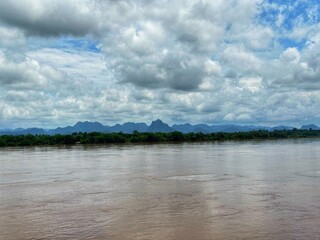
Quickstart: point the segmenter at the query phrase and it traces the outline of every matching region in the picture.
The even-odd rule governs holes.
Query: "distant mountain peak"
[[[176,131],[172,128],[167,124],[163,122],[161,121],[163,120],[158,119],[154,121],[153,120],[150,126],[148,127],[147,132],[171,132]]]
[[[113,126],[105,126],[98,122],[82,121],[78,121],[74,126],[59,127],[55,129],[30,128],[24,129],[25,128],[7,129],[0,129],[0,135],[20,135],[31,134],[35,135],[44,134],[71,134],[75,132],[114,132],[133,133],[134,131],[143,132],[168,132],[179,131],[183,133],[198,132],[206,133],[225,132],[237,132],[259,130],[266,130],[270,131],[279,130],[290,130],[295,128],[291,126],[285,126],[281,125],[273,127],[256,126],[252,125],[247,126],[235,125],[217,125],[197,124],[193,125],[189,123],[179,124],[173,124],[171,127],[160,119],[155,119],[149,126],[144,123],[127,122],[122,124],[116,124]],[[314,124],[307,124],[309,125],[304,125],[299,129],[306,130],[320,130],[320,127]]]
[[[308,129],[316,130],[320,130],[320,127],[314,124],[310,124],[308,125],[304,125],[300,128],[303,130],[310,130]]]
[[[87,121],[81,122],[83,121],[78,121],[74,126],[74,127],[79,126],[89,126],[89,125],[93,126],[94,125],[99,126],[103,126],[101,123],[97,122],[91,122]]]
[[[271,130],[291,130],[295,128],[291,126],[279,125],[278,126],[272,127]]]
[[[155,124],[159,124],[163,123],[163,121],[159,119],[157,119],[153,121],[151,122]]]
[[[117,124],[108,128],[107,130],[110,132],[118,132],[129,133],[133,133],[135,131],[142,132],[146,132],[146,131],[148,127],[145,123],[137,123],[131,122],[127,122],[123,124]]]

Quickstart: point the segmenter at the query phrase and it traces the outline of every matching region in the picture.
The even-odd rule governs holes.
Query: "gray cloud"
[[[3,26],[0,26],[0,49],[1,47],[8,48],[18,48],[24,45],[25,44],[25,40],[23,34],[18,30]]]
[[[197,59],[191,59],[187,56],[179,56],[168,53],[152,64],[147,63],[143,63],[139,60],[136,62],[131,60],[118,63],[117,69],[119,78],[124,82],[128,82],[140,87],[151,88],[169,88],[177,90],[188,91],[198,89],[199,85],[202,83],[203,79],[207,74],[205,71],[204,60],[200,61]]]
[[[27,58],[16,60],[17,56],[8,56],[8,54],[2,53],[0,51],[0,81],[2,88],[9,89],[40,89],[45,88],[49,78],[53,79],[59,77],[59,73],[54,71],[51,67],[47,67],[41,68],[37,62]]]
[[[4,23],[21,29],[29,35],[51,36],[66,35],[83,36],[95,30],[97,26],[96,15],[91,13],[95,11],[93,1],[85,0],[78,1],[70,0],[65,1],[61,0],[35,0],[37,1],[24,0],[18,1],[4,0],[0,2],[0,20]]]

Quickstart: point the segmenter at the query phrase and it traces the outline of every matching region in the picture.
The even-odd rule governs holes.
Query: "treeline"
[[[214,141],[237,140],[279,139],[294,138],[299,138],[320,137],[320,130],[304,130],[295,129],[291,130],[280,130],[272,131],[262,130],[245,132],[225,133],[227,132],[209,133],[190,133],[184,134],[180,132],[160,133],[153,133],[147,132],[141,133],[136,131],[131,134],[119,133],[101,133],[97,132],[89,133],[75,133],[67,135],[22,135],[16,136],[6,135],[0,136],[0,147],[13,146],[25,146],[48,145],[62,145],[85,144],[97,144],[120,143],[146,143],[169,142],[191,142]]]

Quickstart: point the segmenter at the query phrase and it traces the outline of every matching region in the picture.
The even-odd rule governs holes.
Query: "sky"
[[[273,0],[153,0],[0,0],[0,128],[31,127],[50,128],[74,124],[78,121],[97,121],[107,125],[129,121],[149,123],[158,118],[170,124],[177,123],[237,124],[244,125],[285,125],[298,126],[309,123],[320,124],[320,3],[316,0],[277,1]]]

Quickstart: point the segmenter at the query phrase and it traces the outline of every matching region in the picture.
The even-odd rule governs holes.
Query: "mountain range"
[[[171,126],[165,123],[158,119],[152,122],[149,126],[144,123],[139,123],[129,122],[122,124],[117,124],[113,126],[106,126],[98,122],[87,122],[89,121],[81,122],[77,122],[74,126],[60,127],[53,129],[31,128],[23,129],[25,128],[9,129],[0,129],[0,135],[22,135],[31,134],[35,135],[46,134],[52,135],[59,134],[71,134],[75,132],[98,132],[109,133],[114,132],[133,133],[134,131],[143,132],[168,132],[179,131],[183,133],[198,132],[206,133],[225,132],[238,132],[258,130],[266,130],[270,131],[279,130],[291,130],[295,127],[287,126],[282,126],[282,125],[273,127],[257,126],[251,125],[247,126],[235,125],[217,125],[199,124],[193,125],[188,123],[182,124],[175,124]],[[315,130],[320,130],[320,127],[311,123],[310,125],[304,125],[299,129],[308,130],[310,129]]]

